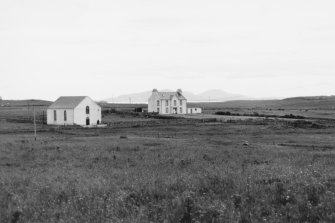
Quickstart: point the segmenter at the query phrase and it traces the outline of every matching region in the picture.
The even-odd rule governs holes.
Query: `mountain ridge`
[[[190,102],[203,102],[218,101],[222,102],[232,100],[250,100],[254,98],[249,97],[239,94],[231,93],[218,89],[211,89],[198,94],[193,93],[188,91],[184,91],[183,94],[187,99]],[[153,91],[146,91],[144,92],[134,93],[130,94],[126,94],[115,97],[109,98],[104,99],[103,101],[105,101],[113,103],[129,103],[127,102],[136,103],[147,103],[148,99]],[[158,90],[161,91],[172,91],[174,90],[165,89],[163,90]]]

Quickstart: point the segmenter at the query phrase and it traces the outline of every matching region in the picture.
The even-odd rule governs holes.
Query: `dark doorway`
[[[100,123],[99,119],[98,121],[97,119],[97,125],[101,124]]]
[[[177,114],[177,108],[173,108],[173,114]]]
[[[86,125],[90,125],[90,120],[87,116],[86,121]]]

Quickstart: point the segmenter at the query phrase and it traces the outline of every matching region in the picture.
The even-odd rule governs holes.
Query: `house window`
[[[157,100],[157,106],[160,106],[160,102],[161,101]]]
[[[65,109],[64,112],[64,121],[67,121],[67,113]]]
[[[180,104],[182,107],[182,100],[180,100]]]
[[[169,113],[169,111],[167,107],[166,109],[166,113]]]
[[[157,108],[157,112],[159,113],[160,112],[160,108]]]
[[[57,114],[55,109],[54,112],[54,121],[57,121]]]
[[[174,100],[174,106],[177,106],[177,102],[178,101]]]
[[[180,107],[180,113],[182,113],[183,109],[182,111],[182,107]]]
[[[169,104],[167,99],[166,102],[166,106],[170,105]]]
[[[89,106],[86,106],[86,114],[89,114],[90,113],[90,109]]]

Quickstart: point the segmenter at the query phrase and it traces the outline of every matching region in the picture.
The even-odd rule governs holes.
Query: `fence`
[[[203,122],[203,120],[191,119],[159,119],[159,120],[139,121],[135,121],[121,122],[123,121],[117,122],[111,122],[107,123],[107,126],[113,128],[127,128],[146,127],[157,126],[176,125],[191,125]],[[206,120],[207,122],[209,121],[207,120]]]
[[[2,118],[2,119],[7,121],[7,122],[24,123],[34,123],[34,119],[33,117],[21,116],[16,116],[14,117],[10,117]],[[47,119],[46,115],[36,115],[35,118],[36,123],[39,124],[45,124],[47,123]]]

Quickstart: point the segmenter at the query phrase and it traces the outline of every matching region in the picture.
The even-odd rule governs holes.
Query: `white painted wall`
[[[198,114],[202,113],[202,108],[188,108],[187,111],[188,114]]]
[[[159,107],[157,106],[157,100],[159,100],[159,97],[157,92],[152,92],[152,95],[149,97],[148,102],[148,112],[158,112],[158,111],[157,107],[158,108],[160,108],[161,111],[161,101],[160,102]]]
[[[72,109],[47,109],[47,124],[50,125],[73,125],[74,121],[74,110]],[[67,115],[67,119],[65,122],[64,117],[64,111],[66,111]],[[54,111],[56,111],[56,122],[54,119]]]
[[[47,109],[47,124],[50,125],[71,125],[75,124],[80,125],[86,125],[86,118],[89,117],[90,121],[90,125],[96,125],[98,120],[100,124],[101,122],[101,107],[94,102],[93,100],[88,97],[86,97],[77,107],[73,109]],[[66,110],[67,112],[67,119],[68,120],[64,121],[64,111]],[[86,106],[89,106],[90,110],[90,114],[86,114]],[[55,122],[54,120],[54,111],[56,111],[56,114],[57,118]]]
[[[169,114],[175,114],[175,113],[174,109],[176,108],[177,112],[176,114],[186,114],[187,112],[187,101],[185,100],[181,100],[176,97],[177,96],[173,96],[171,100],[169,102],[170,111]],[[176,104],[173,102],[176,101]]]
[[[99,120],[99,123],[101,123],[101,107],[94,102],[93,100],[88,97],[86,97],[74,110],[74,123],[80,125],[86,125],[86,118],[88,117],[90,121],[90,125],[96,125],[98,120]],[[90,110],[89,114],[86,114],[86,106],[89,106]]]
[[[180,103],[180,107],[182,107],[182,113],[180,114],[186,114],[187,112],[187,100],[182,100],[181,105]]]
[[[171,107],[170,109],[171,101],[169,100],[162,100],[162,110],[160,114],[171,114]]]
[[[148,112],[158,112],[158,108],[159,110],[159,114],[173,114],[173,108],[177,108],[177,114],[186,114],[187,112],[187,101],[183,99],[181,104],[180,101],[176,96],[171,97],[173,98],[168,100],[168,105],[166,105],[166,101],[167,100],[162,100],[159,98],[159,94],[156,92],[152,92],[152,95],[149,97],[148,102]],[[174,106],[174,100],[176,100],[176,106]],[[159,102],[159,106],[157,106],[157,99]],[[180,112],[180,108],[182,108],[182,112]]]

